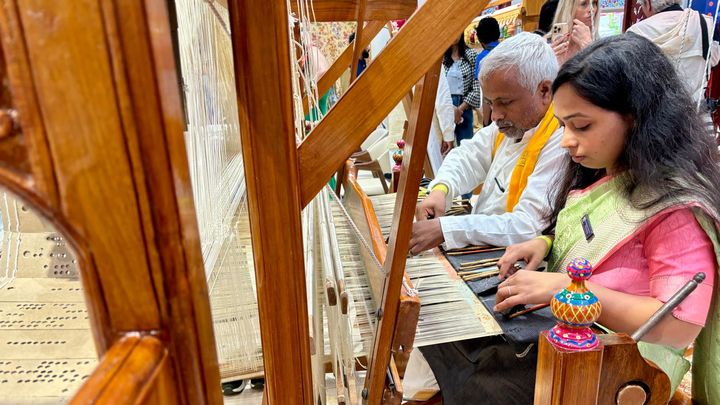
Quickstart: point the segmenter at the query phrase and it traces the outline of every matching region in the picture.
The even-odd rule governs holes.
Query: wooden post
[[[4,140],[0,144],[0,182],[41,211],[75,249],[98,354],[104,355],[102,363],[78,394],[78,398],[96,398],[100,392],[108,404],[150,398],[147,402],[207,404],[221,402],[216,352],[183,138],[183,117],[166,2],[151,1],[25,1],[1,0],[0,5],[0,27],[8,77],[18,114],[19,133],[9,139],[23,139],[22,146]],[[129,335],[140,336],[139,350],[116,372],[105,374],[103,366],[122,360],[121,340]],[[9,164],[6,156],[15,156],[16,163]]]
[[[670,397],[670,382],[668,376],[656,366],[646,361],[640,353],[635,342],[626,334],[611,334],[597,335],[601,346],[596,350],[585,352],[568,352],[555,348],[548,340],[546,331],[540,335],[535,391],[535,405],[558,404],[615,404],[616,400],[642,396],[637,389],[642,388],[649,405],[665,405]]]
[[[535,391],[535,405],[562,405],[566,404],[581,405],[593,405],[597,403],[603,351],[602,346],[590,351],[572,352],[559,349],[551,344],[547,337],[548,331],[543,331],[539,338],[539,347]]]
[[[236,81],[251,228],[257,285],[257,291],[268,403],[277,404],[312,404],[312,386],[308,323],[300,215],[301,207],[298,183],[297,153],[293,120],[290,51],[288,41],[288,11],[284,2],[261,0],[230,0],[229,8],[235,63]]]
[[[364,33],[364,19],[366,4],[366,0],[359,0],[357,11],[355,38],[353,42],[353,57],[350,74],[350,84],[357,78],[357,70],[359,63],[359,58],[361,57],[364,47],[362,46]]]
[[[420,179],[426,152],[428,136],[432,119],[439,76],[439,60],[416,86],[416,94],[414,98],[410,126],[405,144],[405,155],[402,168],[398,195],[396,200],[388,250],[388,259],[384,266],[386,274],[383,299],[381,304],[382,316],[376,332],[371,362],[365,384],[367,390],[366,403],[377,404],[381,402],[388,367],[390,363],[390,352],[386,349],[391,346],[398,313],[398,305],[402,287],[402,283]]]

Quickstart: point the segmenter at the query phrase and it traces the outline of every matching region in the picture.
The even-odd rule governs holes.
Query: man
[[[498,21],[494,18],[490,16],[481,19],[475,29],[478,41],[480,42],[483,49],[478,55],[475,62],[474,76],[478,77],[482,60],[499,44],[500,30]]]
[[[559,146],[562,132],[551,108],[551,85],[559,67],[551,48],[540,36],[528,33],[521,33],[505,41],[484,59],[480,73],[484,101],[492,106],[492,125],[478,131],[474,136],[448,154],[430,187],[431,193],[418,207],[410,245],[411,253],[416,254],[444,243],[447,248],[486,244],[504,246],[528,240],[537,236],[546,225],[543,218],[548,201],[548,187],[562,166],[565,153]],[[469,192],[482,184],[482,190],[471,215],[454,217],[443,217],[444,212],[454,196]]]
[[[562,133],[551,106],[551,85],[559,69],[553,50],[542,37],[528,32],[518,34],[500,44],[483,61],[479,75],[485,102],[491,104],[493,124],[478,131],[474,136],[448,154],[430,187],[432,191],[426,200],[419,204],[410,244],[412,253],[416,254],[445,242],[449,249],[471,244],[487,244],[503,246],[531,239],[539,235],[546,224],[543,218],[549,202],[548,191],[555,177],[563,170],[566,152],[560,148]],[[465,388],[457,385],[475,373],[483,377],[487,375],[481,364],[494,363],[492,374],[496,372],[509,382],[502,387],[511,387],[515,381],[523,381],[528,369],[514,367],[512,372],[502,373],[502,363],[523,361],[535,368],[534,357],[519,360],[514,351],[498,337],[428,346],[412,351],[403,383],[407,395],[426,395],[438,390],[437,380],[443,388],[443,401],[447,404],[479,402],[463,401],[475,387]],[[442,217],[452,197],[474,189],[483,183],[478,202],[471,215],[456,217]],[[480,363],[468,360],[459,353],[471,347]],[[511,394],[506,403],[515,403]],[[510,394],[500,389],[497,395]],[[460,356],[450,358],[448,352]],[[488,398],[488,403],[499,403]]]
[[[474,70],[474,77],[478,78],[481,64],[483,59],[499,44],[500,31],[499,22],[494,18],[489,16],[481,19],[476,27],[476,32],[477,38],[483,48],[476,58]],[[491,109],[488,104],[483,103],[482,110],[482,116],[483,126],[486,126],[490,124]]]
[[[713,21],[711,17],[701,16],[698,12],[688,8],[684,10],[680,5],[681,0],[640,0],[643,12],[647,18],[631,26],[627,31],[643,36],[657,45],[669,59],[694,100],[699,101],[703,99],[705,87],[708,79],[706,67],[708,59],[710,59],[709,67],[716,65],[720,56],[718,43],[713,40]]]
[[[370,57],[370,51],[368,47],[362,50],[360,59],[358,60],[358,64],[356,77],[359,77],[366,68]],[[352,44],[355,38],[355,32],[352,32],[349,36],[348,40],[349,44]]]

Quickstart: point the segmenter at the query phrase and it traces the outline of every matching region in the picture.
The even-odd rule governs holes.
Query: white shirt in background
[[[443,161],[443,157],[440,150],[441,142],[450,142],[455,140],[454,108],[448,86],[444,69],[440,69],[440,76],[438,82],[435,104],[435,109],[431,124],[430,135],[428,141],[428,156],[433,172],[437,173]]]
[[[705,70],[706,62],[703,58],[702,39],[701,27],[698,12],[689,8],[681,11],[669,11],[658,13],[631,26],[627,31],[643,36],[659,46],[663,52],[667,56],[695,102],[704,97],[704,89],[707,79]],[[711,17],[703,16],[707,21],[708,34],[710,67],[715,66],[720,58],[720,48],[717,42],[712,41],[713,33],[713,23]]]

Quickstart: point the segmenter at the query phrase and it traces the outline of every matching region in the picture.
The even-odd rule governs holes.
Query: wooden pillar
[[[670,397],[670,381],[667,375],[655,365],[650,363],[643,358],[638,349],[635,341],[625,334],[599,334],[600,347],[592,351],[578,352],[563,351],[554,347],[547,338],[547,331],[540,334],[534,405],[593,404],[634,404],[637,398],[645,398],[648,405],[665,405]]]
[[[312,389],[309,338],[301,223],[300,219],[301,207],[298,183],[297,152],[293,119],[288,14],[285,2],[261,0],[230,0],[229,7],[233,45],[242,142],[248,192],[248,200],[257,285],[257,293],[268,402],[272,404],[312,404]]]
[[[595,350],[573,352],[561,350],[551,344],[548,337],[548,332],[544,330],[539,337],[538,358],[535,391],[535,405],[562,405],[566,404],[581,405],[595,405],[598,400],[599,385],[602,366],[603,348],[601,344]]]
[[[391,236],[388,248],[388,258],[385,262],[386,275],[383,300],[380,306],[384,317],[379,324],[376,332],[371,363],[365,383],[367,394],[366,401],[370,404],[380,403],[390,362],[390,353],[387,349],[391,346],[395,332],[394,327],[397,319],[402,283],[420,179],[426,154],[428,137],[433,115],[439,75],[439,60],[434,66],[415,87],[416,91],[413,103],[409,130],[405,142],[403,163],[400,178],[399,192],[396,200],[391,231]]]

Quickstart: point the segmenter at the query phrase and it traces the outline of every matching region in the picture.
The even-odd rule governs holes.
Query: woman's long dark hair
[[[465,60],[466,62],[471,63],[467,58],[466,53],[467,46],[465,42],[464,35],[464,31],[460,36],[456,43],[458,47],[458,52],[461,58]],[[443,59],[443,64],[445,68],[449,68],[453,65],[454,61],[452,58],[452,49],[455,43],[448,48],[444,54]]]
[[[689,196],[712,206],[705,207],[717,213],[720,208],[720,172],[717,146],[705,127],[690,96],[671,64],[658,47],[645,38],[629,33],[596,41],[564,64],[553,84],[553,92],[565,84],[571,85],[580,96],[596,106],[631,118],[633,123],[626,138],[624,150],[616,163],[617,172],[624,172],[622,191],[636,209],[647,209],[657,204]],[[557,184],[548,218],[550,225],[548,231],[554,229],[558,214],[565,205],[569,191],[587,187],[603,176],[605,171],[585,168],[568,158],[568,170]],[[638,190],[652,190],[652,199],[642,198]]]

